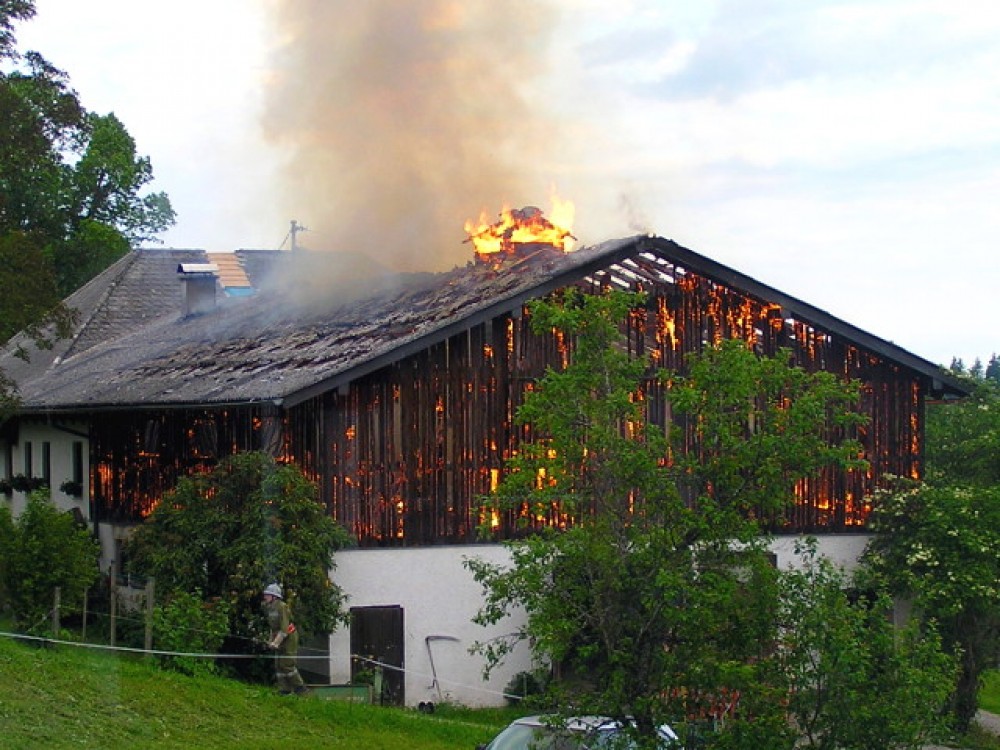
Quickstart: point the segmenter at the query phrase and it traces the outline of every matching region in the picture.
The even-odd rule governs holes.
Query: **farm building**
[[[964,395],[963,386],[934,364],[773,288],[660,237],[636,236],[567,252],[546,244],[524,244],[492,254],[476,253],[467,266],[436,274],[373,273],[369,264],[332,253],[262,251],[210,254],[196,250],[146,249],[134,250],[67,300],[81,314],[75,335],[23,362],[8,347],[0,365],[19,385],[23,406],[0,430],[0,478],[41,477],[61,505],[78,513],[100,535],[107,565],[119,554],[117,546],[183,475],[212,467],[219,458],[239,451],[264,450],[298,465],[317,482],[321,501],[357,541],[357,547],[337,554],[336,581],[350,597],[352,628],[330,635],[325,676],[333,682],[349,681],[353,652],[363,651],[399,668],[386,674],[392,700],[406,704],[447,699],[474,705],[499,703],[510,676],[528,667],[525,652],[486,682],[468,646],[493,635],[470,623],[481,594],[461,562],[470,555],[503,561],[502,541],[514,532],[518,518],[496,518],[492,539],[480,538],[480,498],[491,490],[523,436],[513,418],[527,386],[565,355],[564,341],[530,332],[526,302],[572,285],[590,294],[609,287],[647,292],[647,304],[626,323],[628,348],[666,368],[681,367],[685,354],[728,338],[741,338],[763,355],[789,347],[799,365],[861,380],[868,425],[857,433],[871,467],[867,472],[829,472],[798,487],[798,501],[780,525],[776,555],[789,557],[796,534],[818,534],[824,553],[847,562],[862,550],[871,495],[886,474],[920,477],[925,399]],[[652,421],[669,420],[663,389],[651,381],[645,396]],[[25,495],[15,490],[4,498],[17,512]]]

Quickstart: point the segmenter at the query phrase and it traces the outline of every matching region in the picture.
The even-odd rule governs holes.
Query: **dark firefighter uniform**
[[[292,620],[289,605],[278,595],[265,596],[265,605],[271,636],[270,646],[278,653],[274,661],[277,686],[282,693],[302,693],[306,691],[304,681],[297,668],[297,655],[299,640],[299,635]]]

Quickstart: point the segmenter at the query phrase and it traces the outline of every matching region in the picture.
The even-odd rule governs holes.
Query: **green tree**
[[[985,378],[994,382],[1000,384],[1000,359],[995,352],[991,356],[985,372]]]
[[[0,59],[7,57],[12,53],[15,42],[13,27],[15,22],[29,19],[35,15],[34,0],[4,0],[0,7]]]
[[[86,527],[78,525],[72,515],[56,508],[50,499],[48,489],[34,491],[29,495],[25,509],[13,523],[10,538],[0,545],[5,560],[2,569],[4,583],[14,615],[21,624],[32,629],[48,625],[47,614],[51,611],[55,589],[59,587],[61,606],[70,611],[82,607],[84,593],[99,577],[100,545]]]
[[[261,651],[254,645],[269,631],[261,607],[261,591],[268,582],[281,583],[292,605],[297,625],[304,634],[326,634],[343,618],[343,592],[330,581],[329,572],[334,566],[334,553],[349,542],[346,532],[332,520],[318,500],[316,487],[295,466],[279,464],[263,452],[238,454],[224,461],[212,472],[181,479],[175,491],[164,498],[142,525],[137,528],[127,546],[132,572],[155,577],[158,595],[167,601],[174,595],[200,591],[205,600],[219,601],[229,614],[227,648],[243,654]]]
[[[767,540],[754,518],[762,508],[775,513],[792,495],[796,480],[828,464],[853,465],[859,447],[842,434],[856,418],[846,407],[857,399],[855,385],[793,367],[787,358],[760,360],[741,342],[728,342],[691,361],[688,376],[670,375],[670,399],[679,423],[675,437],[696,435],[702,446],[698,462],[671,446],[662,426],[650,425],[644,413],[644,389],[651,365],[627,356],[618,326],[642,298],[613,292],[605,296],[569,295],[565,300],[532,305],[532,324],[537,333],[557,329],[572,346],[571,362],[561,371],[550,370],[528,394],[516,418],[534,437],[511,462],[494,502],[526,519],[555,516],[566,530],[547,530],[510,544],[511,564],[503,567],[472,558],[466,563],[486,594],[476,620],[482,624],[499,623],[513,607],[524,607],[526,623],[512,638],[481,645],[489,666],[500,662],[518,640],[528,640],[538,662],[558,664],[565,678],[552,683],[565,710],[634,718],[639,741],[651,744],[654,726],[686,715],[710,712],[738,693],[755,712],[755,730],[736,721],[746,746],[780,747],[788,738],[780,701],[773,700],[774,682],[763,673],[775,638],[776,572],[765,553]]]
[[[14,535],[14,525],[12,511],[6,507],[0,507],[0,614],[8,608],[9,596],[6,585],[8,561],[10,556],[11,546]]]
[[[41,348],[49,348],[57,337],[69,335],[74,318],[73,313],[61,303],[51,266],[36,238],[20,231],[4,234],[0,233],[0,263],[6,271],[0,275],[0,307],[4,308],[0,320],[0,341],[6,342],[19,332],[24,332],[28,338]],[[23,348],[27,341],[20,341],[23,357]]]
[[[75,228],[71,241],[50,245],[46,257],[50,262],[58,289],[71,291],[81,286],[130,251],[128,240],[117,230],[106,224],[89,219],[82,219]]]
[[[88,112],[85,125],[86,142],[69,175],[69,213],[72,231],[83,221],[97,222],[116,229],[130,244],[151,240],[174,223],[174,214],[164,192],[141,196],[139,192],[154,179],[150,158],[137,156],[135,142],[119,119],[112,113],[100,115]]]
[[[875,535],[866,552],[867,565],[899,596],[910,599],[920,620],[937,622],[946,649],[960,657],[961,670],[954,688],[953,709],[957,729],[966,730],[977,710],[977,693],[984,670],[996,665],[1000,632],[1000,485],[978,487],[949,484],[915,484],[907,482],[878,496],[872,523]]]
[[[164,193],[139,194],[153,179],[150,158],[137,156],[135,142],[115,114],[98,115],[84,109],[65,72],[54,67],[37,52],[20,53],[14,48],[13,22],[26,20],[34,15],[34,2],[17,2],[0,5],[0,29],[6,30],[7,42],[0,50],[0,58],[7,63],[0,78],[0,234],[16,231],[39,235],[50,256],[58,260],[76,257],[63,246],[76,241],[81,222],[97,222],[116,232],[128,244],[152,239],[174,223],[174,213]],[[62,280],[61,294],[68,294],[87,278],[71,274]]]
[[[801,564],[782,574],[779,615],[783,636],[773,658],[787,697],[789,713],[803,736],[797,746],[819,750],[880,750],[894,748],[917,750],[946,734],[945,711],[956,676],[956,662],[943,651],[935,628],[913,621],[899,631],[893,623],[893,602],[887,591],[860,586],[846,572],[818,554],[815,539],[800,545]]]
[[[63,183],[68,170],[63,163],[66,155],[77,151],[82,143],[86,114],[75,92],[69,86],[68,76],[35,51],[22,54],[13,51],[8,54],[4,72],[0,72],[0,145],[0,230],[37,232],[49,237],[58,237],[64,230],[63,212],[64,194]]]
[[[1000,384],[988,379],[973,380],[974,390],[971,396],[955,401],[932,403],[927,407],[925,480],[940,485],[992,487],[1000,484]]]
[[[898,596],[911,600],[920,621],[936,621],[946,648],[961,657],[961,669],[955,688],[953,711],[957,728],[966,729],[976,712],[978,689],[984,669],[993,666],[1000,649],[1000,482],[1000,386],[985,373],[965,369],[958,359],[952,369],[975,387],[972,395],[958,401],[932,403],[927,407],[925,481],[921,485],[902,480],[878,497],[871,525],[876,534],[868,552],[870,564]]]
[[[757,525],[743,523],[748,515],[767,521],[777,519],[794,501],[795,484],[801,479],[817,474],[822,468],[863,469],[862,448],[853,435],[866,418],[855,409],[859,399],[857,382],[843,382],[831,372],[809,372],[793,364],[790,352],[781,349],[774,358],[758,357],[740,340],[729,340],[688,359],[689,376],[674,377],[669,400],[688,426],[685,442],[676,446],[678,480],[686,495],[694,499],[699,513],[710,517],[723,510],[735,524],[735,529],[757,534]],[[718,535],[720,540],[740,538],[735,532]]]
[[[61,300],[128,251],[131,243],[149,240],[173,224],[175,215],[164,193],[140,194],[153,178],[149,158],[137,156],[134,141],[114,114],[100,115],[86,111],[65,74],[36,51],[18,52],[14,24],[31,19],[35,13],[34,0],[9,0],[0,3],[0,257],[4,262],[6,284],[0,282],[0,344],[5,344],[15,332],[24,331],[44,345],[65,334],[72,317]],[[0,400],[9,401],[14,392],[9,387],[0,394]]]

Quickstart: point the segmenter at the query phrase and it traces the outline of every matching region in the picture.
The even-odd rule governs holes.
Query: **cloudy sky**
[[[465,262],[470,251],[461,227],[467,218],[494,217],[504,204],[548,207],[553,193],[577,206],[574,232],[584,245],[639,232],[659,233],[939,364],[1000,354],[1000,262],[1000,29],[1000,7],[992,0],[513,0],[366,0],[176,0],[164,4],[125,0],[36,0],[38,16],[17,30],[21,49],[36,49],[68,73],[86,108],[117,113],[153,164],[157,188],[170,194],[179,224],[162,238],[166,246],[226,250],[286,246],[290,219],[310,228],[298,241],[316,250],[355,250],[402,269],[442,270]]]

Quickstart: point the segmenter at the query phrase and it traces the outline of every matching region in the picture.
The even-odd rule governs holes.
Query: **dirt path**
[[[992,713],[980,710],[976,716],[976,722],[986,730],[1000,737],[1000,716]]]

